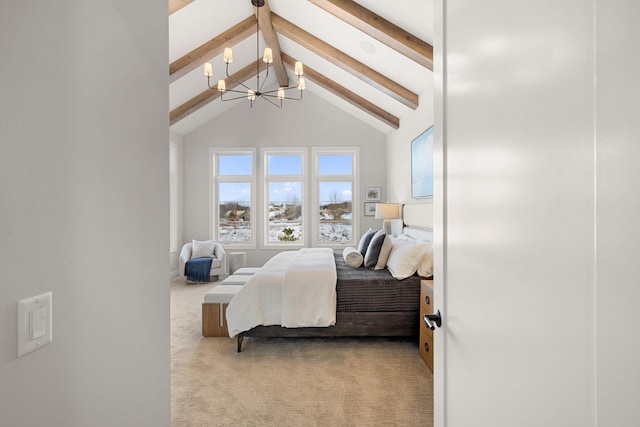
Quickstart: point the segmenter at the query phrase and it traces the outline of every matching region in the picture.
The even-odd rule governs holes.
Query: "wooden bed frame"
[[[336,325],[325,327],[285,328],[277,325],[273,326],[258,326],[237,335],[237,351],[241,352],[244,337],[357,337],[368,336],[383,337],[418,336],[420,324],[419,310],[409,312],[336,312]],[[432,204],[428,203],[403,205],[403,232],[415,238],[432,241]]]

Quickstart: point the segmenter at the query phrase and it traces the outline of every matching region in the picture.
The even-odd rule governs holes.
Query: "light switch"
[[[30,341],[41,337],[45,335],[46,331],[46,310],[44,306],[41,306],[37,308],[30,311],[30,326],[31,324],[30,333]]]
[[[18,334],[18,358],[51,342],[52,342],[52,293],[50,292],[38,296],[22,300],[18,302],[17,318]]]

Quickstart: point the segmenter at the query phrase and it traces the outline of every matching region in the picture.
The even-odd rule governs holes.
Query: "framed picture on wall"
[[[367,216],[375,216],[376,206],[377,203],[369,202],[365,202],[364,205],[364,215]]]
[[[433,197],[433,148],[434,144],[433,127],[430,127],[411,142],[411,198],[424,198]]]
[[[368,201],[380,201],[381,199],[381,188],[379,187],[366,187],[365,190],[365,200]]]

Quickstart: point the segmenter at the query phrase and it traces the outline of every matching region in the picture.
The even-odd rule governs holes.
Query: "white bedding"
[[[332,250],[327,248],[304,248],[297,251],[283,252],[276,255],[263,266],[260,271],[251,277],[229,304],[226,313],[229,335],[233,337],[256,326],[280,325],[291,328],[316,326],[323,327],[335,324],[336,310],[336,278],[335,261]]]

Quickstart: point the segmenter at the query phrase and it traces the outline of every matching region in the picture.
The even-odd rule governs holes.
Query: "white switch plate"
[[[44,306],[41,306],[30,311],[30,340],[34,340],[43,336],[46,334],[46,328],[47,324],[46,322],[47,312]]]
[[[18,358],[43,346],[52,342],[52,293],[50,292],[37,296],[19,301],[18,300],[17,321],[18,331],[17,335],[18,339]]]

